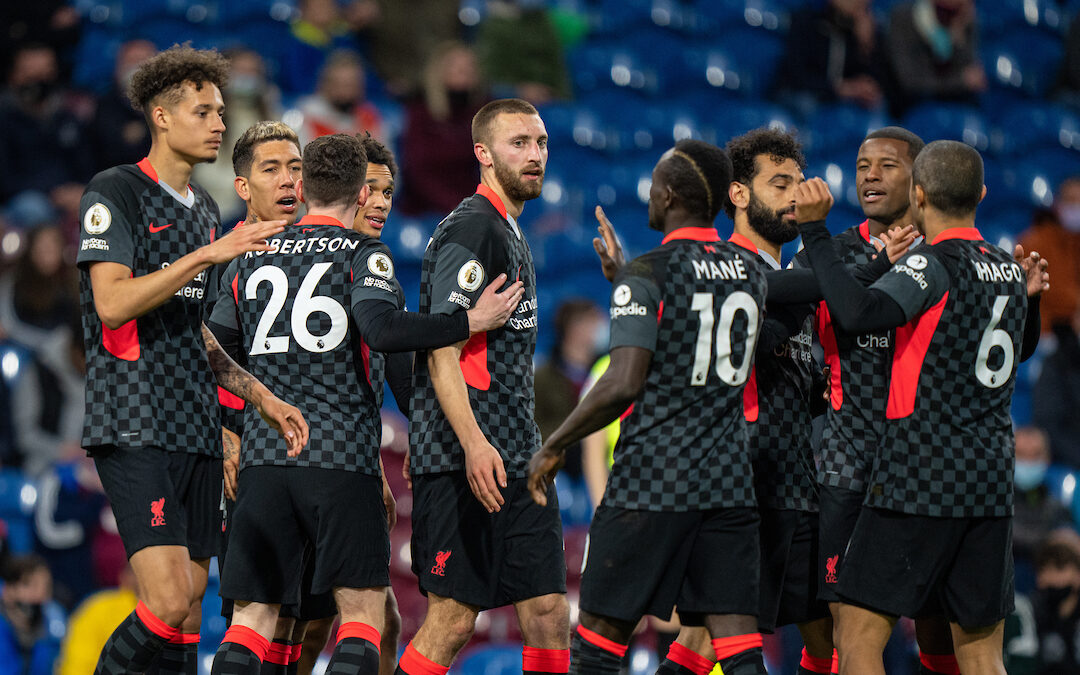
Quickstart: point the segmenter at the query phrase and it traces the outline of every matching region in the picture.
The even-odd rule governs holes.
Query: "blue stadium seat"
[[[1060,38],[1044,31],[1021,26],[1014,28],[992,41],[988,41],[981,47],[983,63],[992,86],[1017,90],[1029,96],[1043,97],[1056,81],[1063,57],[1063,46]]]
[[[778,33],[749,27],[736,27],[725,31],[715,38],[699,40],[683,49],[679,54],[681,61],[678,65],[680,76],[669,75],[668,91],[673,94],[688,95],[693,92],[700,91],[703,86],[724,92],[737,92],[745,97],[760,98],[767,92],[777,65],[784,52],[784,37]]]
[[[835,203],[834,208],[845,205],[849,208],[861,211],[858,199],[855,175],[855,152],[841,154],[831,157],[822,155],[808,158],[808,164],[804,175],[809,178],[815,176],[825,179],[834,197]],[[855,223],[848,223],[843,229]],[[861,222],[861,218],[856,222]]]
[[[982,37],[986,41],[991,41],[999,36],[1014,32],[1019,27],[1026,29],[1037,29],[1047,37],[1058,37],[1066,30],[1068,23],[1067,9],[1057,0],[985,0],[976,4],[978,21]]]
[[[809,155],[826,154],[833,156],[849,155],[852,166],[859,147],[868,132],[889,125],[890,121],[884,112],[867,110],[858,105],[841,103],[820,105],[800,124],[799,137],[804,145],[804,149]]]
[[[991,137],[991,128],[980,110],[972,106],[942,103],[934,103],[920,105],[908,112],[903,121],[903,126],[922,137],[925,141],[938,140],[955,140],[962,141],[982,152],[990,149]]]

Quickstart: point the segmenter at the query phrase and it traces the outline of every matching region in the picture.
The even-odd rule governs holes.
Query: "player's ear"
[[[738,209],[747,209],[750,199],[750,193],[747,186],[737,181],[730,182],[728,193],[731,203]]]
[[[492,166],[493,162],[489,149],[482,143],[474,143],[474,153],[481,166],[486,168]]]
[[[987,193],[987,188],[985,184],[982,187],[982,189],[981,194],[979,200],[980,204],[985,197]]]
[[[149,116],[151,128],[159,131],[167,131],[169,124],[169,112],[163,105],[154,105],[151,110]]]
[[[916,184],[913,189],[914,199],[914,206],[919,209],[925,208],[926,202],[926,196],[925,191],[922,186]]]
[[[358,196],[357,205],[361,208],[363,208],[370,196],[370,185],[364,184],[360,191]]]
[[[242,201],[247,202],[250,200],[250,195],[246,178],[242,176],[236,176],[234,179],[234,189]]]
[[[295,189],[297,196],[298,201],[306,203],[305,200],[303,190],[303,179],[301,178],[296,181]]]

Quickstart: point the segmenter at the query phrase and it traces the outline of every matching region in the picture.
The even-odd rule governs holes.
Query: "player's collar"
[[[858,230],[860,235],[865,242],[869,243],[873,243],[873,240],[877,238],[870,234],[869,221],[868,219],[858,226]]]
[[[733,233],[729,240],[729,242],[746,249],[756,254],[759,253],[757,246],[747,237],[739,233]]]
[[[663,238],[661,244],[665,244],[672,240],[679,239],[708,242],[714,242],[721,241],[718,231],[714,228],[702,227],[683,227],[672,231]]]
[[[295,224],[298,225],[328,225],[342,227],[346,227],[341,221],[329,216],[308,214]]]
[[[945,230],[938,235],[931,244],[932,245],[951,239],[958,239],[972,241],[982,241],[984,238],[976,227],[953,227]]]
[[[476,193],[486,198],[496,209],[505,220],[507,217],[507,210],[503,202],[496,192],[482,182],[476,189]]]
[[[194,204],[195,199],[194,192],[189,183],[187,186],[187,195],[181,195],[170,186],[162,181],[151,163],[149,157],[145,157],[136,164],[136,165],[144,174],[183,205],[190,209]]]

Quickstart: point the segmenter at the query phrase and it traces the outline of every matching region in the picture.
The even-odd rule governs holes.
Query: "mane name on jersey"
[[[710,280],[723,279],[727,280],[734,279],[747,280],[745,267],[742,258],[737,258],[733,260],[722,260],[718,262],[711,260],[691,260],[697,279],[705,279]]]
[[[332,252],[340,250],[355,250],[361,242],[357,239],[341,237],[312,237],[299,239],[273,239],[268,242],[272,248],[268,251],[246,252],[245,258],[256,256],[280,254],[294,254]]]
[[[979,280],[985,282],[1011,282],[1020,281],[1025,278],[1022,268],[1017,264],[1013,262],[1007,262],[993,263],[977,260],[971,260]]]

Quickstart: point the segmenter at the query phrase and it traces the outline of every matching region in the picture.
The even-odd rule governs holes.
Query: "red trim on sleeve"
[[[823,300],[817,307],[817,323],[819,340],[823,348],[825,363],[829,368],[829,384],[830,404],[834,410],[840,410],[843,403],[843,392],[841,382],[841,366],[836,338],[829,311]]]
[[[664,302],[665,301],[661,300],[658,305],[657,320],[658,326],[662,319],[663,314],[664,310]]]
[[[137,163],[136,166],[155,183],[159,181],[159,177],[153,166],[152,166],[148,157],[145,157]]]
[[[888,419],[897,419],[906,417],[914,411],[920,373],[930,344],[939,322],[949,296],[947,291],[939,302],[911,322],[896,329],[896,341],[886,415]]]
[[[932,245],[952,239],[958,239],[972,241],[982,241],[984,239],[978,229],[973,227],[952,227],[945,230],[938,235],[931,244]]]
[[[102,323],[102,345],[110,353],[117,358],[127,361],[136,361],[140,358],[141,352],[138,335],[137,320],[133,319],[114,330],[109,328]]]
[[[342,222],[332,217],[321,215],[314,215],[308,214],[295,224],[296,226],[311,225],[330,225],[344,228],[345,226]]]
[[[481,182],[476,189],[476,193],[486,198],[496,209],[505,220],[507,217],[507,210],[502,200],[494,190]]]
[[[744,417],[747,422],[756,422],[758,419],[759,411],[758,388],[756,378],[756,364],[752,368],[743,392],[743,397]]]
[[[341,624],[337,634],[337,643],[345,639],[357,639],[366,641],[372,644],[378,653],[380,646],[381,636],[379,631],[371,625],[361,622],[354,621]]]
[[[749,238],[739,233],[733,233],[728,242],[746,249],[756,254],[758,253],[758,248]]]
[[[553,673],[568,673],[570,664],[570,649],[547,649],[532,647],[525,645],[522,651],[522,670],[528,672]]]
[[[622,658],[627,651],[628,645],[620,644],[586,628],[580,624],[577,628],[577,632],[582,639],[596,647]]]
[[[231,286],[233,292],[233,296],[235,301],[237,305],[239,304],[238,287],[238,272],[232,281]]]
[[[460,358],[460,364],[466,384],[475,389],[486,391],[490,388],[491,376],[487,364],[487,333],[478,333],[469,339],[463,348]]]
[[[670,232],[662,239],[661,244],[665,244],[672,240],[679,239],[706,242],[716,242],[721,241],[718,231],[714,228],[698,227],[682,227]]]

